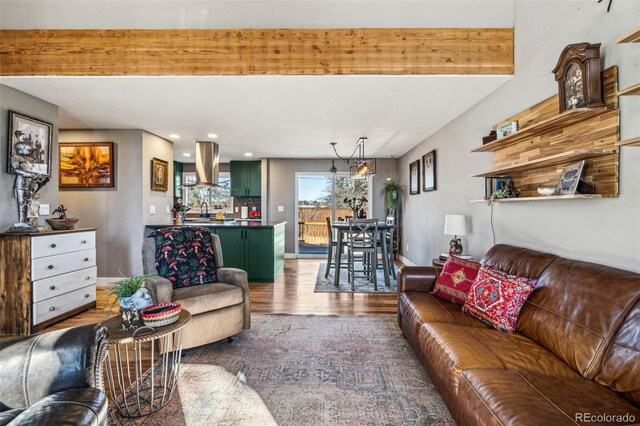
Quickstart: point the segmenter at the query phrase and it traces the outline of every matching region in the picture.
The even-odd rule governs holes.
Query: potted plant
[[[129,277],[124,277],[120,281],[114,282],[108,292],[108,296],[113,299],[108,311],[111,312],[116,303],[119,302],[120,312],[126,327],[130,327],[131,323],[139,319],[138,312],[153,303],[149,289],[144,286],[145,282],[153,276],[151,275],[134,275]]]
[[[383,193],[389,214],[394,214],[398,209],[400,201],[400,197],[403,193],[402,186],[392,180],[387,181],[383,187]]]

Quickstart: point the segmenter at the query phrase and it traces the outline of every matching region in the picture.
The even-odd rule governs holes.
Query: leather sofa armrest
[[[152,299],[154,303],[168,302],[172,302],[172,297],[173,287],[172,283],[167,279],[158,275],[155,275],[144,281],[144,286],[150,290]]]
[[[432,267],[422,266],[404,266],[399,269],[398,276],[398,294],[408,291],[425,292],[431,292],[436,281],[437,275],[436,269]]]
[[[49,395],[62,391],[75,388],[93,387],[104,390],[102,369],[108,346],[108,330],[104,326],[96,324],[69,328],[10,340],[0,343],[0,384],[0,406],[11,408],[26,408]]]
[[[217,277],[219,282],[228,284],[240,287],[243,291],[244,315],[244,329],[250,329],[250,318],[251,306],[247,272],[237,268],[227,268],[223,267],[217,269]]]

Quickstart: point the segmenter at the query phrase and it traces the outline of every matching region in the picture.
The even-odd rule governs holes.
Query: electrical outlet
[[[235,213],[238,213],[239,211],[239,207],[236,206],[235,209]]]
[[[156,213],[156,206],[154,205],[150,205],[150,207],[149,211],[151,215],[155,215]]]
[[[169,214],[171,213],[171,207],[170,205],[166,205],[166,213]]]
[[[283,212],[285,211],[284,206],[279,205],[278,208],[278,212]]]
[[[408,253],[409,249],[409,244],[406,244],[406,250]]]
[[[39,214],[42,215],[49,215],[50,213],[50,205],[48,204],[40,204],[39,209]]]

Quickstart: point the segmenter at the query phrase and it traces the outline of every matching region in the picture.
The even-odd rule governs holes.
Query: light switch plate
[[[171,213],[171,207],[170,205],[166,205],[166,213],[169,214]]]
[[[50,205],[48,204],[40,204],[39,209],[39,214],[42,215],[49,215],[50,213]]]
[[[156,206],[154,205],[150,205],[150,214],[152,215],[156,214]]]
[[[284,210],[284,206],[279,205],[278,208],[278,212],[284,212],[285,208]]]

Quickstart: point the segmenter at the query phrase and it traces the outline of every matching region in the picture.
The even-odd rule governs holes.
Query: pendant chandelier
[[[376,159],[367,159],[365,156],[364,146],[367,139],[366,137],[360,137],[352,154],[347,158],[341,157],[337,152],[336,148],[337,142],[331,142],[330,144],[333,148],[335,155],[349,165],[350,174],[352,179],[366,179],[376,174]],[[353,157],[357,154],[356,158]]]

